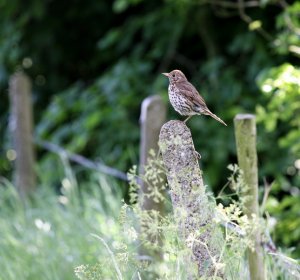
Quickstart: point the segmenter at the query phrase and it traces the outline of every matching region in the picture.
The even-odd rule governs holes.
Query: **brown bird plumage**
[[[189,82],[183,73],[179,70],[174,70],[169,73],[161,73],[169,78],[169,83],[168,92],[170,101],[175,110],[180,114],[184,116],[189,116],[184,122],[186,122],[191,116],[196,115],[208,115],[226,126],[226,123],[217,116],[210,111],[207,106],[204,100],[193,85]]]

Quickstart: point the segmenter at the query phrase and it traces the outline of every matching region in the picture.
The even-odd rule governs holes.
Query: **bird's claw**
[[[199,160],[201,159],[201,154],[199,153],[195,150],[194,153],[195,157]]]

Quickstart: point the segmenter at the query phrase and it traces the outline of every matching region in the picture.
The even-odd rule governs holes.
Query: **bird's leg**
[[[193,116],[191,115],[187,117],[183,122],[185,123]]]

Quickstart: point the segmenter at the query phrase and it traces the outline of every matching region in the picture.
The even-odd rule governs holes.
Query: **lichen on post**
[[[170,121],[162,127],[160,134],[159,143],[163,160],[167,173],[167,178],[170,189],[170,194],[173,207],[174,216],[178,226],[178,230],[180,238],[188,249],[188,253],[186,257],[185,262],[190,274],[188,279],[195,279],[198,277],[208,277],[217,276],[223,278],[223,273],[219,262],[223,243],[223,237],[219,228],[213,220],[214,216],[214,204],[209,201],[205,190],[199,165],[190,130],[182,121]],[[191,263],[196,267],[195,273],[192,272]]]

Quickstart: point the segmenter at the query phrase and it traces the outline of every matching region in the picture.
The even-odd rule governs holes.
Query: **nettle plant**
[[[176,211],[176,218],[173,212],[171,201],[168,194],[168,187],[165,181],[165,172],[162,160],[151,152],[149,157],[148,164],[145,168],[144,175],[140,176],[137,172],[137,166],[133,166],[128,174],[130,190],[130,204],[124,203],[120,211],[119,220],[120,231],[115,239],[105,239],[97,235],[93,235],[100,243],[107,252],[107,257],[100,257],[96,264],[81,265],[75,268],[75,274],[80,279],[181,279],[190,279],[190,275],[197,275],[197,267],[190,263],[186,263],[187,256],[192,253],[189,244],[193,243],[200,230],[205,232],[205,228],[195,228],[193,233],[188,236],[187,240],[183,240],[178,227],[179,216],[184,216],[186,211]],[[214,210],[213,224],[220,228],[223,238],[212,242],[222,243],[221,253],[218,259],[211,259],[218,270],[222,271],[222,276],[215,275],[209,277],[203,276],[198,279],[249,279],[249,273],[246,258],[246,250],[254,250],[253,233],[259,228],[262,233],[266,231],[262,229],[267,228],[267,221],[259,217],[254,216],[250,218],[243,214],[245,203],[249,198],[246,194],[247,188],[243,179],[243,174],[237,165],[229,165],[228,169],[232,172],[227,183],[216,198],[210,193],[206,193],[199,189],[194,195],[206,195],[208,205],[204,205],[202,213],[197,215],[205,215],[205,211]],[[294,261],[278,253],[273,253],[273,256],[266,256],[266,266],[269,279],[295,279],[300,273],[299,267]],[[163,214],[157,210],[146,210],[142,207],[144,199],[152,199],[155,203],[164,202],[165,210]],[[141,193],[140,181],[146,182],[150,193]],[[268,243],[268,237],[263,237],[263,242]]]

